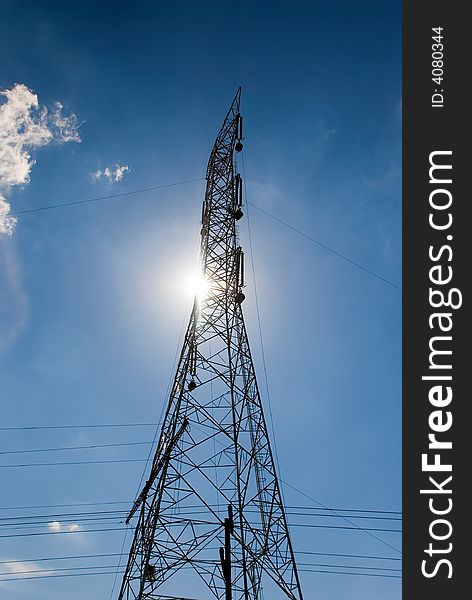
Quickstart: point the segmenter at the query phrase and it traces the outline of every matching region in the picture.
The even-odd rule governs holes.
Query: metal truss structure
[[[208,164],[206,190],[202,213],[200,264],[201,285],[196,295],[148,480],[129,513],[127,523],[137,516],[133,541],[119,596],[120,600],[150,599],[211,598],[230,600],[260,600],[263,586],[272,598],[303,599],[267,428],[243,317],[244,257],[238,242],[237,222],[242,216],[242,178],[236,171],[233,153],[242,150],[242,119],[239,111],[240,93],[239,89],[214,144]]]

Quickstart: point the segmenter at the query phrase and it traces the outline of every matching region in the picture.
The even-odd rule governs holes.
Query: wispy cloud
[[[59,101],[54,104],[54,109],[52,115],[52,129],[56,139],[63,143],[70,142],[81,142],[79,131],[80,124],[76,115],[73,113],[67,116],[62,115],[63,105]]]
[[[44,568],[39,564],[35,562],[30,561],[26,562],[15,560],[11,560],[3,562],[2,566],[6,573],[16,577],[30,577],[34,575],[34,577],[43,576],[47,574],[50,576],[51,572],[45,572]],[[0,578],[0,583],[2,581]]]
[[[92,179],[96,181],[105,178],[110,183],[114,183],[118,182],[122,180],[126,172],[130,172],[129,165],[120,165],[117,163],[114,168],[106,167],[103,171],[99,169],[92,174]]]
[[[38,96],[24,84],[16,84],[10,89],[0,90],[0,101],[2,96],[7,99],[0,102],[0,235],[12,235],[16,224],[16,219],[10,215],[10,205],[6,198],[12,187],[29,183],[31,170],[36,161],[31,157],[31,152],[40,147],[53,143],[80,142],[79,128],[80,124],[75,114],[63,115],[63,106],[60,102],[56,102],[51,110],[39,103]]]
[[[9,215],[10,211],[10,204],[6,201],[1,192],[0,193],[0,235],[6,234],[10,236],[13,232],[16,223],[16,219]]]
[[[27,295],[24,288],[22,272],[20,262],[18,259],[14,241],[8,238],[0,236],[0,354],[7,351],[18,338],[24,330],[28,322],[29,305]]]
[[[80,530],[80,526],[78,524],[74,523],[61,523],[57,521],[52,521],[48,523],[48,529],[53,532],[65,531],[69,531],[71,532]]]

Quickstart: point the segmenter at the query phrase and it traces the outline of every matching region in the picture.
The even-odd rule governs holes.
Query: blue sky
[[[29,180],[0,188],[12,212],[203,177],[212,143],[238,85],[242,85],[247,199],[280,219],[401,286],[401,6],[399,2],[180,3],[148,2],[1,2],[0,35],[0,90],[12,90],[16,83],[28,86],[52,115],[59,101],[66,119],[76,114],[81,142],[70,140],[50,119],[51,141],[31,150]],[[111,200],[19,216],[13,235],[0,237],[0,395],[3,426],[158,422],[183,322],[188,316],[192,299],[186,283],[196,266],[203,181]],[[255,270],[277,450],[283,480],[329,507],[401,511],[401,292],[344,261],[249,206]],[[120,463],[2,468],[2,507],[125,501],[134,498],[144,463]],[[0,561],[121,552],[123,531],[86,533],[82,523],[78,532],[68,535],[4,538],[0,545]],[[151,440],[153,427],[141,428],[31,430],[0,431],[2,451]],[[302,572],[306,598],[400,599],[398,579]],[[13,599],[109,598],[114,576],[104,576],[1,582],[1,594]],[[399,557],[395,551],[361,531],[292,527],[296,550]],[[135,459],[146,457],[148,445],[1,456],[0,464]],[[251,268],[244,307],[262,390],[267,406]],[[1,517],[90,510],[80,508],[2,511]],[[292,516],[291,522],[348,526],[342,519]],[[7,533],[45,532],[56,519],[63,529],[77,521],[51,517],[43,526]],[[316,505],[286,485],[287,505]],[[398,529],[398,521],[356,520],[357,525]],[[362,564],[349,558],[303,557],[315,563]],[[399,533],[377,532],[387,544],[400,548]],[[117,557],[82,560],[81,565],[116,564]],[[249,258],[247,218],[241,220],[241,238]],[[117,165],[130,167],[118,182],[112,174]],[[366,565],[398,568],[398,563],[363,561]],[[38,561],[39,569],[52,567]]]

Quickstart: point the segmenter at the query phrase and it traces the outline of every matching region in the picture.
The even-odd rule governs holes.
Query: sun
[[[186,292],[191,298],[196,300],[199,305],[201,305],[207,297],[211,287],[210,281],[201,273],[190,276],[183,282],[183,286]]]
[[[200,304],[206,299],[210,290],[210,283],[204,276],[200,274],[194,278],[193,286],[194,288],[194,294],[197,301]]]

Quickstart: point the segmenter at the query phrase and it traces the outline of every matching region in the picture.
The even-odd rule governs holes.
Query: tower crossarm
[[[157,461],[154,461],[152,467],[149,479],[146,482],[142,490],[133,505],[125,521],[126,524],[128,524],[141,504],[142,504],[155,480],[165,463],[170,458],[171,452],[179,440],[188,425],[188,419],[185,417],[179,429],[174,437],[169,444],[165,447],[161,457]]]

